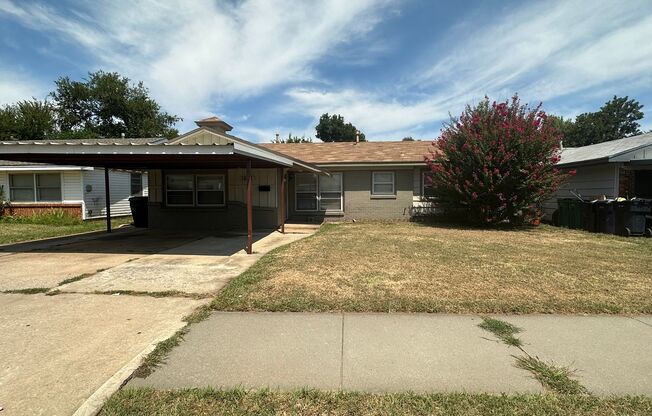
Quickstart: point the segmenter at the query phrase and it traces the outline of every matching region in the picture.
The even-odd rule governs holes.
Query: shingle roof
[[[424,162],[424,158],[433,148],[432,141],[426,141],[373,142],[369,141],[357,143],[351,142],[307,143],[261,143],[260,146],[314,164],[361,163],[420,163]]]
[[[644,146],[652,145],[652,133],[645,134],[586,146],[574,148],[563,148],[559,165],[575,163],[579,163],[609,158],[625,152],[631,151]]]

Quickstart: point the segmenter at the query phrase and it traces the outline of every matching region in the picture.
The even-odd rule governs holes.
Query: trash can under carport
[[[138,196],[129,198],[129,201],[133,219],[133,223],[135,227],[142,227],[144,228],[148,226],[148,197],[142,196]]]

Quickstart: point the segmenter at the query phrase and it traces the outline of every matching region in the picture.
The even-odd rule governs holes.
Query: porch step
[[[285,223],[285,232],[292,234],[310,234],[315,232],[320,229],[321,224],[309,223]]]

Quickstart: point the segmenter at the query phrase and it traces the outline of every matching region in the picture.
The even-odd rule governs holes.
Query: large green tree
[[[577,147],[620,139],[631,136],[641,134],[639,121],[645,116],[641,110],[644,106],[637,101],[626,96],[622,97],[614,96],[612,100],[606,102],[599,111],[584,113],[577,116],[574,121],[560,119],[556,121],[564,136],[563,140],[564,146]]]
[[[62,77],[55,81],[56,90],[50,94],[56,106],[58,119],[62,133],[76,134],[105,137],[116,137],[123,133],[128,137],[175,137],[179,132],[173,127],[181,118],[162,111],[159,104],[149,96],[149,91],[142,82],[132,83],[130,79],[113,72],[97,71],[89,74],[88,79],[81,81],[72,80],[68,77]]]
[[[32,140],[53,138],[56,131],[55,110],[52,104],[47,101],[43,101],[34,99],[21,101],[12,105],[7,105],[0,110],[0,139],[6,140],[19,139]]]
[[[316,137],[325,142],[355,142],[357,133],[360,141],[365,141],[365,135],[361,131],[358,135],[358,129],[350,123],[345,123],[344,118],[340,115],[336,114],[330,115],[327,112],[320,117],[319,123],[316,127]]]
[[[98,72],[89,73],[88,79],[80,81],[72,80],[68,77],[62,77],[55,81],[56,90],[49,94],[49,99],[42,101],[35,99],[20,102],[0,108],[0,139],[59,139],[105,137],[118,137],[122,134],[128,137],[175,137],[179,132],[173,127],[181,118],[162,111],[159,104],[149,96],[149,92],[142,82],[133,83],[127,78],[116,73]]]

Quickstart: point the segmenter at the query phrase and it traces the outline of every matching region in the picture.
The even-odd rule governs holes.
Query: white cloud
[[[8,0],[0,0],[0,11],[12,16],[28,27],[55,32],[82,47],[99,61],[104,68],[115,70],[146,83],[166,110],[191,119],[215,110],[225,100],[240,99],[272,87],[314,78],[313,65],[337,46],[362,37],[377,25],[390,0],[325,0],[314,2],[274,0],[250,0],[236,3],[226,2],[168,1],[153,0],[134,2],[130,0],[79,3],[71,17],[43,4],[26,5]]]
[[[325,112],[338,112],[375,138],[398,137],[408,131],[430,135],[432,130],[421,126],[448,119],[448,113],[459,114],[466,103],[473,103],[488,95],[496,99],[505,99],[518,91],[523,100],[535,102],[554,100],[569,95],[608,96],[615,83],[624,87],[649,86],[652,77],[652,4],[644,1],[614,2],[561,1],[537,3],[516,9],[494,21],[466,21],[433,47],[437,54],[424,51],[431,63],[416,70],[410,80],[399,88],[420,94],[424,98],[409,101],[392,98],[401,95],[400,91],[390,90],[380,94],[351,89],[323,90],[290,89],[287,94],[295,103],[290,109],[311,116]],[[573,108],[566,116],[579,112]]]
[[[13,103],[34,97],[38,99],[44,99],[48,91],[46,87],[40,82],[33,79],[26,75],[23,75],[14,71],[10,71],[4,68],[0,68],[0,106]]]

